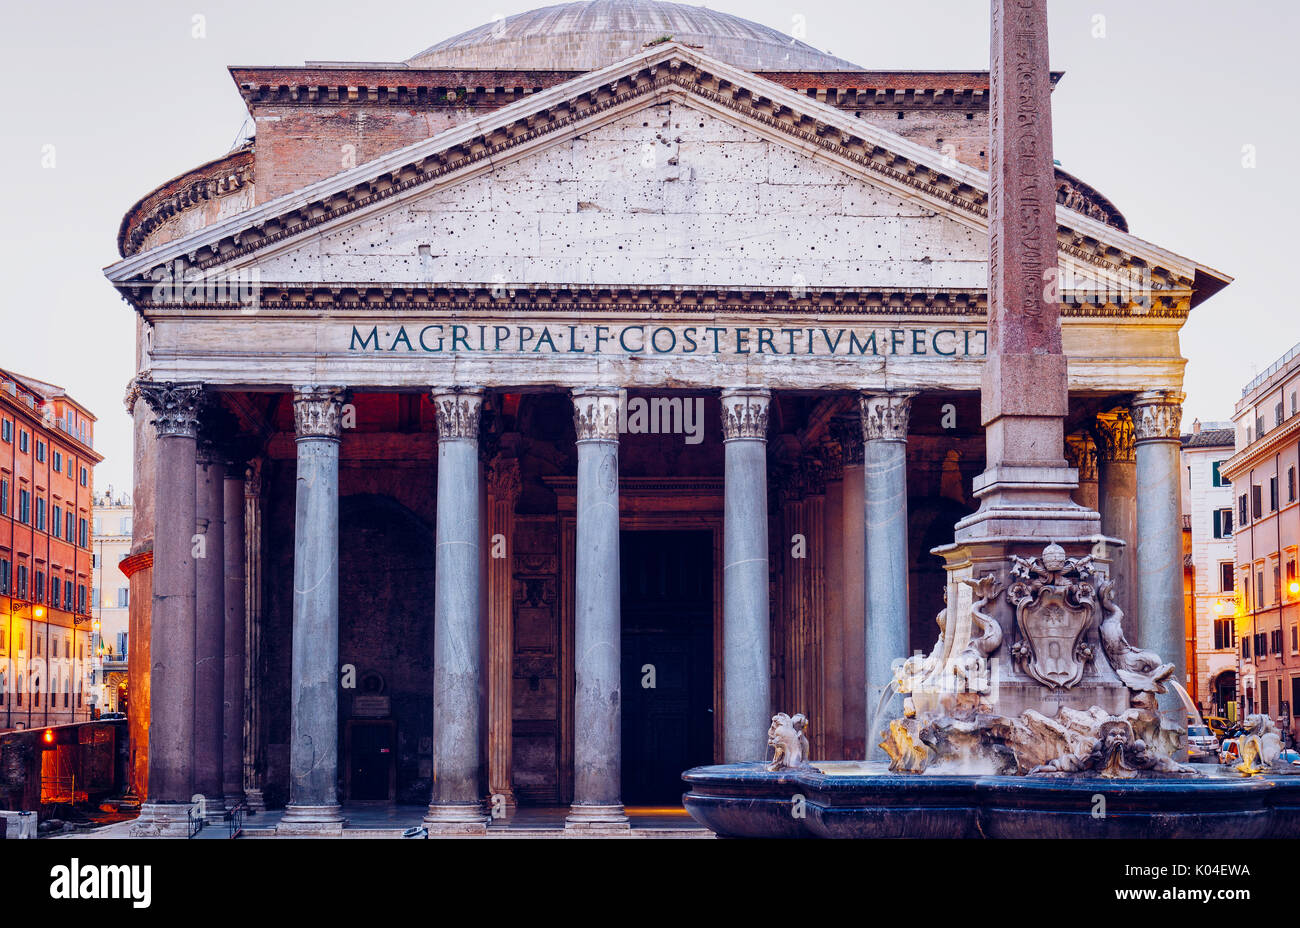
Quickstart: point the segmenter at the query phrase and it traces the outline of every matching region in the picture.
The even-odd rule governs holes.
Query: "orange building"
[[[92,450],[95,416],[56,386],[0,368],[0,730],[59,724],[88,719],[92,711],[89,696],[93,670],[91,600],[93,467],[103,458]]]

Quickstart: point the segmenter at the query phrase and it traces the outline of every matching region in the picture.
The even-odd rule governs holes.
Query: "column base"
[[[597,831],[622,830],[630,829],[630,822],[621,803],[608,805],[580,804],[576,803],[571,806],[570,812],[566,817],[564,828]]]
[[[341,806],[335,803],[323,805],[288,805],[276,829],[276,834],[299,835],[341,836],[346,822],[341,813]]]
[[[466,802],[464,803],[431,803],[422,821],[423,825],[431,835],[462,835],[485,834],[491,820],[481,802]]]
[[[245,800],[248,805],[250,810],[254,812],[265,812],[266,808],[262,790],[249,788],[245,792]]]
[[[176,802],[146,802],[141,805],[140,814],[129,829],[129,837],[150,838],[180,838],[184,839],[189,837],[190,810],[194,807],[190,803]]]

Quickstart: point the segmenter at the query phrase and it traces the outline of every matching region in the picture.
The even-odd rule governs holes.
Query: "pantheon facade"
[[[880,681],[867,669],[933,646],[945,589],[943,560],[931,553],[978,504],[971,483],[986,463],[979,394],[987,312],[989,80],[987,72],[874,72],[737,17],[654,0],[597,0],[550,7],[492,22],[399,62],[230,68],[257,130],[245,144],[152,190],[124,216],[109,279],[136,314],[139,369],[127,392],[136,445],[130,669],[133,782],[145,801],[141,833],[175,834],[191,796],[283,810],[285,832],[338,832],[347,801],[426,803],[430,829],[474,832],[520,804],[568,806],[572,828],[624,828],[625,808],[679,802],[681,771],[701,763],[761,760],[773,711],[807,714],[814,757],[863,758]],[[1081,179],[1057,169],[1058,287],[1070,381],[1066,447],[1043,451],[1078,468],[1077,501],[1101,512],[1103,534],[1129,543],[1109,555],[1129,599],[1138,576],[1181,582],[1180,527],[1156,522],[1178,487],[1179,329],[1230,278],[1132,234],[1118,207]]]

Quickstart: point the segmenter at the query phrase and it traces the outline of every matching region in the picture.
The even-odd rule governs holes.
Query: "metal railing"
[[[1250,381],[1242,390],[1243,397],[1265,382],[1300,354],[1300,344],[1297,344],[1265,370]]]
[[[203,828],[205,821],[202,809],[202,803],[198,803],[187,807],[187,838],[192,838]]]
[[[231,839],[237,838],[241,833],[245,816],[251,811],[244,800],[240,800],[234,807],[226,811],[225,818],[228,829],[228,837]]]

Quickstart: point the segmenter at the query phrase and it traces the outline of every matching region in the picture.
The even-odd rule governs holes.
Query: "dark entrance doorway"
[[[345,751],[348,761],[346,795],[352,801],[391,801],[394,797],[396,724],[391,720],[358,721],[349,719],[347,726]]]
[[[620,540],[622,649],[622,795],[625,805],[679,804],[684,787],[679,774],[691,767],[712,762],[713,586],[713,537],[709,531],[645,531],[622,531]]]

